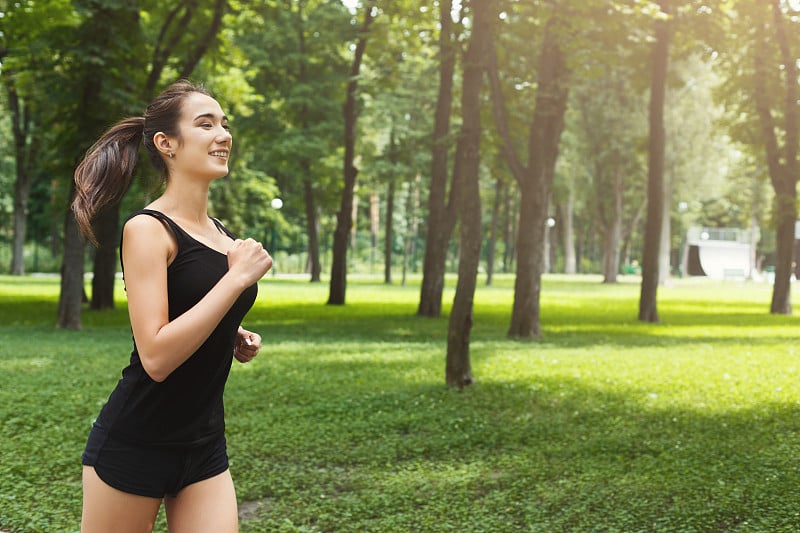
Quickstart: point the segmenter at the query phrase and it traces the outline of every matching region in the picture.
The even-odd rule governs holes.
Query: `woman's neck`
[[[152,207],[175,217],[191,222],[203,223],[208,220],[208,186],[197,186],[179,185],[172,181],[167,183],[167,185],[162,195],[151,204]]]

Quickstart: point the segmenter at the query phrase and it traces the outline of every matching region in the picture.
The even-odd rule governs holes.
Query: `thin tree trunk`
[[[311,282],[321,282],[321,276],[320,250],[319,237],[319,227],[318,216],[312,182],[309,177],[303,179],[304,195],[304,200],[306,219],[306,230],[308,237],[308,259]],[[305,175],[310,177],[310,168],[307,167]]]
[[[380,218],[380,200],[378,192],[372,191],[369,196],[369,215],[370,237],[370,272],[373,270],[377,254],[379,234]]]
[[[415,179],[412,183],[406,205],[406,212],[409,219],[405,234],[404,257],[403,262],[402,285],[406,286],[407,274],[411,261],[416,255],[416,245],[418,236],[419,228],[418,212],[419,208],[419,186],[421,178],[418,173]]]
[[[206,27],[203,35],[196,35],[191,31],[193,47],[186,56],[183,62],[180,78],[187,78],[191,76],[198,64],[214,41],[222,26],[222,22],[226,7],[228,3],[227,0],[214,0],[214,9],[211,23]]]
[[[491,37],[491,22],[495,1],[483,0],[472,5],[474,13],[472,33],[464,59],[464,73],[462,85],[462,125],[457,147],[455,167],[464,173],[461,179],[462,188],[459,196],[460,212],[470,216],[462,216],[460,223],[460,250],[457,287],[449,320],[446,365],[446,384],[460,389],[473,383],[469,353],[471,329],[473,322],[473,304],[480,258],[481,238],[481,212],[479,174],[481,127],[480,112],[480,99],[484,68],[483,60]]]
[[[664,106],[669,53],[670,23],[664,20],[656,20],[655,39],[652,58],[653,73],[651,83],[651,93],[649,111],[649,130],[647,214],[643,247],[642,276],[638,320],[646,322],[659,322],[657,307],[657,291],[659,283],[659,261],[661,237],[664,190],[664,158],[665,142],[664,119]],[[659,4],[663,12],[671,14],[670,0],[660,0]]]
[[[496,178],[495,185],[495,193],[490,224],[486,266],[487,277],[486,278],[486,285],[491,287],[494,270],[497,237],[499,222],[499,217],[500,205],[502,201],[504,186],[503,180]]]
[[[97,214],[93,223],[94,232],[100,246],[95,251],[92,285],[92,295],[90,305],[91,310],[105,310],[114,308],[114,292],[117,268],[117,251],[119,239],[119,202],[105,208]]]
[[[457,176],[454,169],[453,182],[450,191],[451,202],[446,203],[447,194],[449,139],[453,84],[456,56],[456,45],[452,32],[451,0],[440,0],[439,71],[439,87],[436,106],[432,146],[431,179],[428,201],[428,218],[426,244],[423,267],[423,275],[420,292],[420,300],[417,312],[417,316],[440,317],[448,248],[455,221],[455,211],[452,199],[458,192]]]
[[[321,281],[320,245],[319,240],[319,217],[311,175],[311,163],[307,158],[303,158],[299,163],[303,173],[303,188],[306,224],[306,231],[308,238],[308,249],[307,270],[310,274],[310,282],[316,283]],[[300,1],[296,17],[299,54],[303,59],[307,55],[305,24],[303,9],[304,5]],[[307,105],[302,105],[300,113],[300,120],[301,126],[304,130],[308,128],[311,122]],[[300,61],[298,75],[299,83],[307,83],[307,61]]]
[[[659,283],[662,287],[669,282],[671,271],[671,203],[672,194],[671,173],[664,173],[664,192],[662,204],[662,215],[661,238],[659,260]]]
[[[354,204],[355,187],[358,170],[354,163],[355,155],[356,124],[357,120],[356,97],[360,70],[367,43],[369,29],[374,18],[374,2],[369,2],[364,9],[364,19],[356,46],[343,112],[344,120],[344,146],[345,150],[343,168],[344,181],[339,210],[337,214],[337,223],[334,234],[332,266],[328,303],[330,305],[344,305],[345,301],[347,276],[347,258],[348,240],[353,226],[352,212]]]
[[[562,241],[564,249],[564,274],[576,274],[576,269],[575,237],[574,226],[574,210],[575,194],[573,188],[570,187],[567,198],[561,206],[562,237]]]
[[[13,242],[12,251],[11,274],[20,276],[25,274],[24,254],[24,246],[27,236],[27,223],[28,205],[33,178],[33,165],[36,160],[38,144],[35,139],[31,139],[31,118],[29,106],[21,103],[12,77],[6,81],[8,100],[8,105],[11,117],[14,146],[16,175],[14,185]]]
[[[511,191],[512,187],[509,185],[504,192],[504,214],[503,237],[504,246],[503,259],[503,272],[508,273],[512,271],[512,266],[516,259],[515,245],[516,239],[516,235],[514,223],[517,219],[517,215],[514,209],[515,205],[513,201]]]
[[[392,272],[394,229],[393,221],[394,215],[395,185],[394,179],[390,179],[387,189],[385,234],[384,251],[384,281],[387,285],[392,283]]]
[[[603,258],[603,283],[610,284],[617,282],[617,278],[620,268],[619,264],[621,247],[624,192],[624,184],[621,170],[618,165],[614,170],[613,191],[613,207],[610,219],[606,224],[604,235]]]

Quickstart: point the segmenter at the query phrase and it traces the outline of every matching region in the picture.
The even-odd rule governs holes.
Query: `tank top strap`
[[[137,216],[142,214],[151,216],[159,220],[171,230],[177,242],[179,250],[192,242],[191,238],[181,227],[165,214],[159,211],[147,209],[142,209],[132,213],[126,218],[125,222]],[[123,237],[122,232],[120,236],[119,254],[120,256],[120,265],[124,273],[124,266],[122,262],[122,241]]]
[[[236,240],[237,237],[230,231],[217,219],[213,217],[209,217],[215,225],[218,230],[234,240]]]

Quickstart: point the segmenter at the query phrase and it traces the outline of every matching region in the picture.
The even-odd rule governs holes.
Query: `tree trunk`
[[[603,283],[609,284],[617,282],[617,278],[620,268],[619,264],[621,253],[623,205],[623,195],[624,193],[620,170],[616,168],[616,173],[614,181],[613,200],[613,206],[611,217],[604,229],[603,254]]]
[[[620,270],[620,264],[622,233],[622,228],[624,193],[624,182],[620,166],[614,167],[613,192],[613,207],[610,219],[604,229],[603,264],[603,274],[604,278],[603,282],[608,284],[617,282],[617,277]]]
[[[92,310],[114,309],[114,295],[117,267],[117,252],[119,240],[119,202],[104,208],[101,212],[97,214],[93,223],[93,230],[100,246],[95,250],[92,285],[92,294],[90,306]]]
[[[354,163],[356,126],[357,119],[356,98],[360,69],[367,43],[369,29],[374,17],[374,2],[369,2],[364,9],[364,20],[356,46],[348,84],[345,103],[343,108],[344,124],[344,145],[345,149],[343,167],[344,183],[334,236],[332,266],[328,305],[341,305],[345,304],[347,268],[347,256],[348,240],[352,227],[352,213],[354,202],[355,185],[358,171]]]
[[[649,110],[649,149],[648,172],[647,213],[643,248],[642,275],[638,320],[646,322],[660,322],[657,310],[657,292],[659,281],[659,261],[662,225],[662,216],[664,197],[664,158],[665,142],[664,119],[664,104],[669,53],[670,23],[664,20],[656,20],[655,39],[652,58],[653,73],[651,83],[651,94]],[[671,13],[670,0],[660,0],[661,9],[667,14]]]
[[[559,43],[559,38],[565,38],[565,28],[555,28],[564,22],[556,14],[546,23],[539,63],[539,75],[535,109],[530,126],[528,145],[528,166],[522,164],[515,150],[507,122],[507,110],[499,79],[494,51],[489,54],[493,109],[498,131],[503,142],[502,150],[512,172],[520,186],[521,195],[516,252],[517,256],[517,272],[509,337],[536,338],[541,335],[539,320],[539,300],[545,243],[547,210],[567,104],[569,72],[566,65],[566,60]]]
[[[60,295],[56,327],[77,330],[82,328],[81,311],[84,293],[84,244],[74,214],[71,209],[67,209],[64,224],[64,254],[61,272]],[[74,198],[75,188],[73,181],[69,198]]]
[[[304,200],[306,219],[306,229],[308,237],[308,259],[311,282],[321,282],[320,246],[319,243],[319,229],[318,216],[313,189],[313,185],[309,177],[307,177],[303,180],[304,192]],[[310,175],[310,169],[307,170],[306,176]]]
[[[496,179],[495,184],[495,193],[490,224],[486,266],[487,275],[486,280],[486,285],[491,287],[494,268],[496,249],[496,245],[499,222],[500,205],[502,201],[504,186],[502,179]]]
[[[446,365],[446,382],[448,386],[462,388],[473,383],[469,353],[471,329],[473,322],[473,304],[480,258],[481,238],[481,212],[479,174],[481,127],[480,112],[480,99],[484,68],[484,58],[491,35],[491,23],[495,2],[491,0],[482,0],[474,4],[472,33],[464,59],[461,106],[462,112],[462,124],[456,152],[455,168],[463,173],[460,179],[461,192],[458,198],[460,213],[469,215],[460,217],[460,249],[457,287],[449,320]]]
[[[512,337],[527,338],[537,338],[541,337],[539,300],[541,291],[541,276],[544,264],[544,248],[543,244],[546,230],[546,212],[543,205],[536,205],[529,208],[521,207],[519,215],[519,228],[530,228],[525,231],[519,230],[517,241],[517,272],[515,280],[514,295],[511,322],[508,334]],[[526,197],[534,197],[532,193],[522,193],[524,203]]]
[[[785,84],[783,107],[783,131],[779,133],[770,108],[771,98],[766,86],[766,80],[770,74],[766,70],[767,65],[765,43],[768,39],[766,20],[759,25],[755,59],[756,71],[754,87],[754,99],[761,127],[770,177],[775,193],[776,252],[775,279],[770,308],[772,314],[791,314],[791,278],[793,271],[795,231],[795,224],[797,219],[796,190],[798,171],[798,135],[800,127],[797,108],[797,66],[789,47],[789,41],[785,31],[783,18],[778,1],[772,0],[771,5],[773,14],[775,38],[780,50],[782,77]],[[783,139],[783,148],[779,143],[779,139]]]
[[[561,233],[564,250],[564,274],[574,274],[577,272],[576,265],[575,240],[574,223],[574,210],[575,194],[573,188],[570,187],[567,198],[561,206],[561,217],[560,215],[562,229]]]
[[[440,51],[439,74],[439,87],[436,106],[432,146],[431,179],[428,202],[428,219],[426,244],[419,304],[417,312],[417,316],[434,317],[440,316],[448,247],[454,224],[455,214],[453,203],[446,204],[446,194],[448,175],[449,134],[452,103],[452,92],[456,55],[456,44],[451,33],[452,19],[451,10],[452,4],[451,0],[440,0],[440,30],[439,43]],[[450,193],[451,200],[457,192],[455,172]]]
[[[406,213],[409,218],[405,235],[402,281],[402,285],[405,286],[407,274],[411,261],[416,257],[416,247],[419,228],[419,219],[417,214],[419,207],[419,188],[420,176],[418,173],[415,179],[411,186],[411,190],[408,195],[406,207]]]
[[[27,232],[27,221],[28,203],[32,182],[28,169],[18,165],[14,187],[13,237],[12,261],[11,266],[11,274],[21,276],[25,274],[24,253],[24,244],[26,240]]]
[[[93,266],[92,291],[90,308],[94,310],[114,309],[114,296],[116,277],[119,240],[119,214],[121,199],[128,191],[123,191],[120,195],[120,201],[106,207],[96,215],[93,227],[98,244],[94,257]],[[129,3],[126,9],[117,9],[112,13],[109,22],[114,28],[131,27],[138,27],[139,21],[139,11],[135,7],[135,3]],[[198,46],[205,50],[209,41],[205,39],[199,39]],[[141,98],[145,102],[153,96],[151,87],[150,92],[145,92]],[[131,71],[144,66],[144,60],[138,65],[126,65]],[[191,67],[189,74],[199,60],[198,55],[196,59],[190,60]],[[97,124],[96,129],[98,136],[106,124]],[[113,30],[109,35],[114,35]],[[185,72],[184,77],[189,76]]]
[[[511,184],[504,190],[504,214],[503,237],[504,246],[503,261],[503,272],[508,273],[512,271],[512,266],[516,260],[516,232],[514,223],[517,220],[516,205],[513,201]]]
[[[393,229],[394,206],[395,192],[395,183],[394,179],[390,179],[387,189],[387,196],[385,232],[384,253],[384,281],[387,285],[392,283],[392,271],[394,230]]]
[[[669,281],[671,273],[671,205],[672,194],[671,173],[664,173],[664,191],[662,205],[662,214],[661,237],[659,260],[659,284],[662,286],[666,285]]]
[[[16,173],[14,187],[13,240],[11,270],[11,275],[25,275],[24,252],[24,246],[27,236],[27,224],[28,204],[32,182],[32,167],[36,160],[38,143],[31,136],[31,118],[29,106],[20,104],[20,99],[13,80],[10,76],[6,82],[9,108],[11,118],[14,143],[15,163]]]
[[[373,271],[377,253],[379,236],[380,214],[380,204],[379,193],[376,191],[372,191],[369,195],[369,216],[370,238],[370,272]]]

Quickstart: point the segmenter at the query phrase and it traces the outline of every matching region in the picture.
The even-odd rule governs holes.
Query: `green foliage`
[[[347,307],[325,306],[326,287],[283,279],[267,279],[245,324],[264,334],[265,347],[254,363],[234,366],[226,393],[229,453],[242,513],[242,532],[529,531],[720,531],[787,532],[797,530],[800,438],[796,317],[768,314],[770,285],[681,279],[659,292],[662,325],[636,321],[638,282],[602,286],[598,277],[545,277],[542,298],[544,341],[531,343],[505,339],[514,280],[498,275],[494,286],[477,290],[472,350],[475,385],[458,393],[443,386],[446,320],[414,317],[419,286],[384,286],[367,278],[350,280]],[[50,325],[57,306],[57,278],[0,278],[0,422],[4,445],[0,449],[0,530],[13,532],[77,532],[80,510],[80,454],[91,423],[127,361],[131,337],[123,304],[114,312],[86,313],[83,332],[54,331]],[[452,300],[452,278],[444,300]]]

